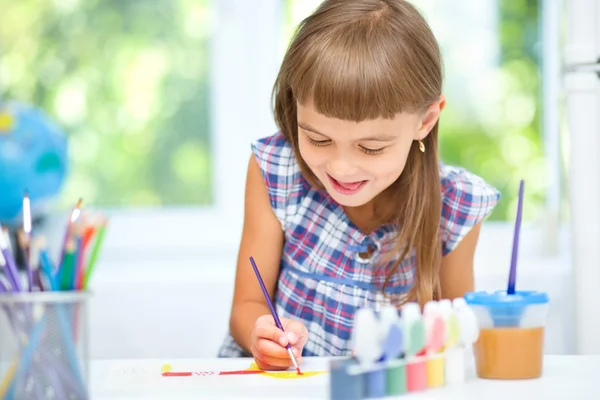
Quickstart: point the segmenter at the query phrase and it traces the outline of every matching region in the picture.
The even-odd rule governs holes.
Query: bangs
[[[300,46],[291,53],[287,81],[295,99],[301,104],[311,103],[320,114],[339,119],[359,122],[365,120],[380,118],[393,118],[396,114],[404,112],[412,113],[421,111],[438,99],[442,89],[437,87],[442,78],[428,81],[427,76],[435,75],[439,59],[433,59],[431,49],[415,49],[414,41],[411,50],[404,43],[406,39],[390,25],[380,24],[374,29],[372,21],[363,20],[325,34],[316,31],[310,38],[311,45]]]

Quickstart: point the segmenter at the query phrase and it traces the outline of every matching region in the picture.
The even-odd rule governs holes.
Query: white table
[[[236,376],[186,377],[168,378],[160,376],[160,369],[163,364],[171,364],[174,371],[227,370],[246,369],[250,366],[251,359],[205,359],[193,360],[182,359],[178,360],[112,360],[92,361],[90,371],[92,399],[185,399],[327,399],[329,375],[325,374],[303,379],[282,380],[264,376]],[[497,381],[476,379],[472,370],[468,372],[468,381],[464,384],[400,396],[399,399],[464,399],[485,400],[576,399],[600,399],[600,356],[546,356],[543,375],[540,379],[517,381]],[[320,358],[304,358],[303,365],[304,371],[327,369],[328,360]]]

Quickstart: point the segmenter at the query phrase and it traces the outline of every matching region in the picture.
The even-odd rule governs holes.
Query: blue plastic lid
[[[478,305],[488,307],[521,307],[538,304],[545,304],[549,302],[549,297],[546,292],[530,291],[515,291],[515,294],[510,295],[503,291],[489,292],[479,291],[477,292],[470,292],[465,294],[465,299],[468,305]]]

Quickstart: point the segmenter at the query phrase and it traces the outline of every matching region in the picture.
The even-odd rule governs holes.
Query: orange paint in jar
[[[474,345],[474,352],[477,370],[477,374],[480,378],[495,379],[530,379],[540,377],[542,373],[543,359],[544,327],[530,328],[500,328],[481,329],[478,340]]]
[[[491,293],[481,292],[472,292],[465,295],[466,302],[473,310],[476,316],[479,328],[479,338],[474,344],[474,351],[477,373],[478,377],[488,379],[531,379],[541,377],[543,368],[545,327],[549,300],[548,296],[545,292],[527,291],[518,291],[513,294],[507,294],[505,290]]]

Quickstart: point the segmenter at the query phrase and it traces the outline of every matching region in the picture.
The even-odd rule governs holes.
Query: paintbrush
[[[259,271],[254,260],[251,255],[250,261],[262,290],[266,301],[269,307],[277,327],[281,330],[285,332],[283,327],[278,316],[270,298],[270,296],[265,286]],[[288,341],[286,348],[294,366],[299,374],[302,374],[299,367],[296,359],[293,353],[292,347]]]
[[[513,242],[513,246],[507,292],[510,295],[515,294],[516,277],[516,273],[518,254],[519,237],[522,217],[523,198],[524,190],[524,180],[520,180],[520,184],[518,198],[518,204],[516,220],[515,224]]]

